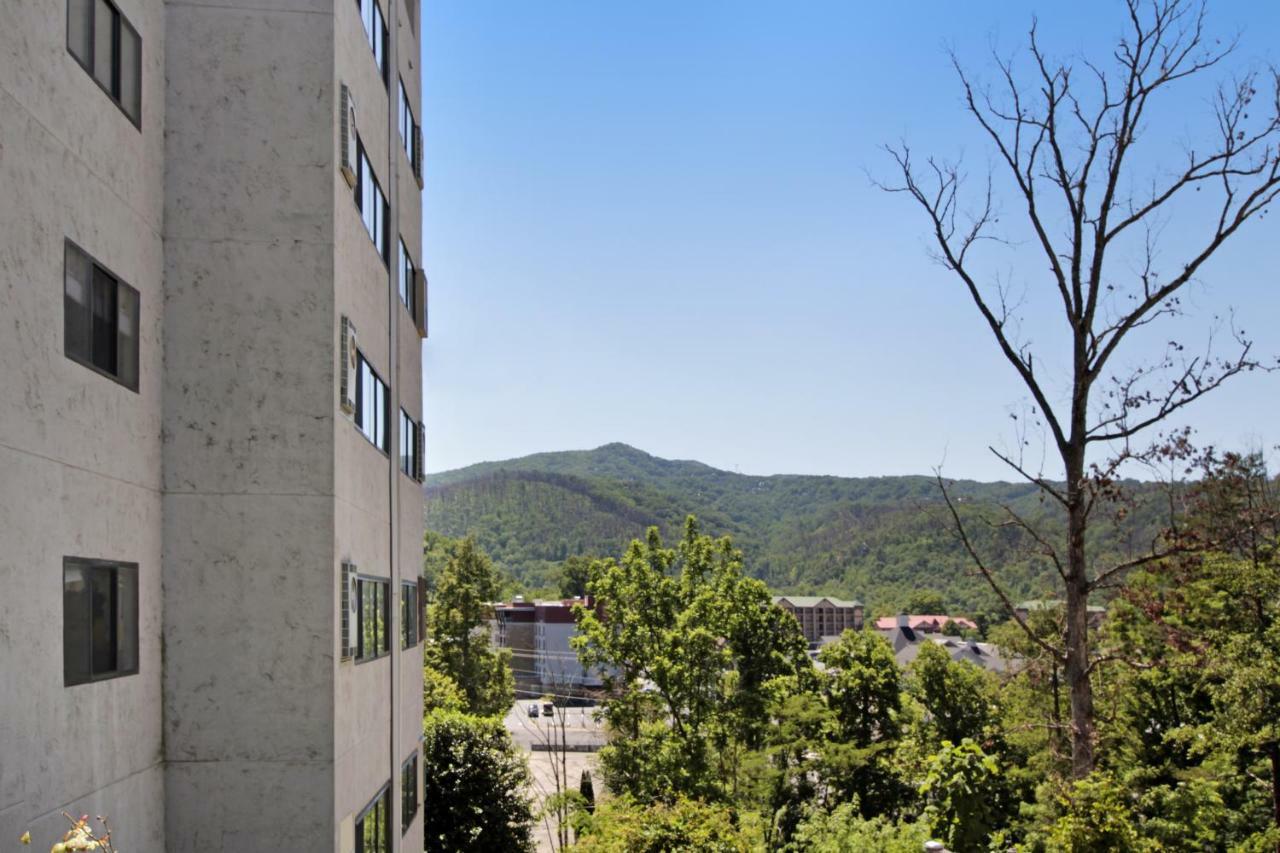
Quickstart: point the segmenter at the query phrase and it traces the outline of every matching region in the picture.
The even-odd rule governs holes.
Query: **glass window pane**
[[[137,33],[126,23],[122,22],[120,29],[120,102],[126,113],[136,121],[140,121],[141,91],[141,44]]]
[[[136,389],[138,380],[139,337],[138,333],[139,311],[139,301],[137,291],[126,285],[120,284],[117,289],[118,298],[117,315],[118,332],[117,337],[118,379],[127,386]]]
[[[118,592],[116,580],[116,571],[113,567],[95,566],[90,569],[90,590],[92,671],[96,675],[113,673],[118,670],[117,639],[117,627]]]
[[[91,359],[92,324],[91,297],[92,268],[87,256],[68,241],[65,248],[64,261],[64,352],[69,356],[86,361]]]
[[[92,294],[93,323],[92,328],[92,361],[95,366],[114,375],[117,369],[116,349],[117,345],[117,293],[116,280],[100,268],[95,267]]]
[[[117,639],[118,671],[122,673],[136,672],[138,668],[138,577],[136,568],[122,566],[116,570],[118,607],[116,635]]]
[[[92,673],[90,657],[90,592],[87,568],[80,563],[66,562],[64,568],[63,642],[64,652],[64,683],[68,685],[89,681]]]
[[[69,50],[83,63],[88,66],[91,60],[91,41],[93,0],[68,0],[67,15],[67,40]]]
[[[374,8],[376,4],[375,0],[362,0],[361,7],[361,18],[366,34],[367,39],[372,46],[373,41],[373,20]]]
[[[115,93],[112,70],[114,61],[114,35],[116,12],[103,0],[95,0],[94,25],[94,51],[93,70],[95,78],[110,92]]]

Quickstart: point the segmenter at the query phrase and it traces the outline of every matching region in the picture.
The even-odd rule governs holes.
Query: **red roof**
[[[941,614],[912,614],[906,616],[907,626],[914,631],[939,632],[948,621],[952,622],[957,626],[973,630],[977,629],[976,623],[966,618]],[[889,616],[877,619],[875,626],[877,630],[891,630],[898,626],[899,616]]]

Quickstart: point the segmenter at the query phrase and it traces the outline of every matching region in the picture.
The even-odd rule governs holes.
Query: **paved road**
[[[539,702],[539,716],[533,719],[528,713],[529,700],[516,702],[505,716],[505,723],[515,742],[527,752],[531,774],[531,793],[536,814],[540,811],[545,800],[557,791],[556,777],[558,770],[564,786],[577,791],[583,770],[590,771],[598,796],[602,789],[598,771],[598,756],[594,750],[605,743],[604,724],[594,718],[598,708],[555,708],[552,717],[544,716]],[[548,817],[537,822],[534,833],[539,853],[550,853],[556,849],[553,839],[556,831],[554,819]],[[564,726],[564,742],[570,746],[570,752],[546,751],[545,745],[560,742],[561,714]],[[535,745],[542,745],[544,749],[535,749]],[[572,751],[575,746],[581,751]]]
[[[597,707],[575,708],[554,708],[553,717],[541,715],[542,705],[538,702],[540,714],[537,718],[530,717],[527,710],[529,701],[516,702],[505,717],[506,726],[517,743],[528,751],[534,749],[536,744],[559,743],[561,714],[564,718],[564,741],[571,747],[599,747],[605,743],[604,723],[595,719]]]

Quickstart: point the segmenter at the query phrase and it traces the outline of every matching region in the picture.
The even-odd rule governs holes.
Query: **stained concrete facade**
[[[400,765],[420,748],[422,644],[400,649],[400,581],[417,578],[421,549],[422,489],[398,464],[400,409],[421,421],[421,340],[418,325],[397,296],[396,240],[422,261],[420,188],[397,131],[397,76],[420,117],[418,14],[403,0],[379,0],[388,27],[389,85],[383,84],[353,0],[111,0],[142,38],[142,118],[136,127],[67,51],[67,0],[0,2],[0,177],[9,203],[0,205],[0,480],[0,606],[0,840],[30,829],[38,841],[62,834],[62,811],[110,815],[117,846],[130,851],[354,850],[354,819],[385,785],[390,787],[392,849],[422,850],[422,807],[402,834]],[[138,673],[65,687],[63,667],[63,559],[72,555],[138,565]],[[139,376],[136,392],[64,356],[64,241],[72,240],[140,293]],[[339,652],[342,563],[390,581],[390,655],[357,664]],[[359,133],[389,203],[390,264],[378,257],[340,170],[340,92],[345,83],[357,99]],[[389,454],[372,445],[338,405],[342,317],[358,327],[360,349],[389,387]]]

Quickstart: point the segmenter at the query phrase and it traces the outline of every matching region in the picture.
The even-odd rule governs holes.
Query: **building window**
[[[417,812],[418,806],[418,752],[416,748],[413,753],[402,766],[401,786],[402,790],[402,835],[407,832]]]
[[[384,17],[376,0],[356,0],[367,40],[371,48],[378,68],[385,85],[389,85],[387,46],[389,39],[389,32]]]
[[[403,147],[408,157],[409,162],[416,172],[419,161],[415,147],[417,143],[417,125],[402,80],[398,84],[398,125]]]
[[[391,853],[391,838],[388,830],[390,818],[390,787],[388,783],[378,794],[372,802],[368,804],[357,818],[355,831],[356,853]]]
[[[416,318],[414,300],[414,275],[415,267],[406,247],[401,238],[398,245],[398,286],[400,299],[411,315]]]
[[[388,203],[369,161],[362,142],[358,142],[358,167],[355,194],[356,205],[361,212],[365,228],[385,264],[388,260],[388,233],[389,211]]]
[[[359,354],[356,394],[356,425],[369,441],[385,453],[388,449],[388,402],[389,398],[387,386],[376,373],[362,354]]]
[[[69,557],[64,559],[64,603],[63,612],[64,682],[67,686],[138,673],[138,572],[137,565]]]
[[[371,660],[389,653],[390,647],[388,632],[389,614],[389,581],[374,578],[361,577],[357,578],[357,594],[359,603],[357,632],[358,642],[355,656],[357,661]]]
[[[421,431],[418,424],[402,409],[400,413],[400,468],[403,473],[411,478],[418,479],[422,470],[421,465],[422,454],[421,441]]]
[[[136,126],[140,126],[141,96],[141,40],[136,30],[109,0],[67,0],[67,46],[69,51],[89,74],[120,107]]]
[[[138,387],[139,339],[139,296],[137,291],[120,280],[68,240],[65,244],[64,263],[64,353],[70,358],[109,376],[135,392]]]
[[[420,639],[418,628],[418,615],[419,611],[418,586],[417,582],[402,582],[400,603],[401,631],[402,649],[408,649],[417,645]]]

